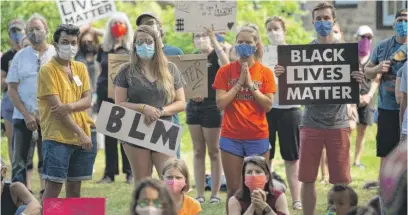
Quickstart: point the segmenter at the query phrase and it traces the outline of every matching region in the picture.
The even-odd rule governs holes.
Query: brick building
[[[389,37],[394,34],[394,30],[392,28],[392,23],[398,10],[403,8],[407,8],[407,1],[373,1],[351,0],[344,0],[338,1],[334,0],[330,0],[335,7],[337,20],[344,33],[344,38],[346,42],[355,42],[354,35],[358,27],[362,25],[367,25],[371,27],[375,35],[374,38],[374,44],[383,39]],[[313,30],[312,18],[311,13],[309,13],[303,17],[304,26],[306,30]],[[313,7],[320,1],[307,1],[301,4],[302,9],[308,11],[312,11]]]

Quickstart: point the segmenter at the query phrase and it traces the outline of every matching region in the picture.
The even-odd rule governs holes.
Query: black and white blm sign
[[[325,104],[350,104],[359,102],[359,84],[351,75],[352,71],[359,71],[358,56],[358,47],[356,43],[343,44],[320,44],[300,45],[278,46],[278,63],[286,68],[286,72],[279,77],[279,100],[281,105]]]
[[[180,126],[164,120],[158,120],[147,126],[144,122],[145,119],[144,114],[107,102],[103,102],[100,109],[96,123],[96,131],[105,135],[110,136],[125,142],[172,156],[176,156],[176,152],[180,144],[182,131]]]
[[[63,24],[72,24],[78,26],[89,23],[93,21],[107,17],[113,14],[116,10],[115,4],[114,0],[56,0],[58,8],[60,13],[61,19]]]

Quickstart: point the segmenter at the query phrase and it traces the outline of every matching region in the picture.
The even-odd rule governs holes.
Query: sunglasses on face
[[[151,45],[155,42],[153,40],[145,39],[143,40],[138,40],[136,41],[136,45],[140,46],[144,44]]]

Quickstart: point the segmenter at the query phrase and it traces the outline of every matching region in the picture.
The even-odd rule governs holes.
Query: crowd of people
[[[204,28],[202,33],[193,33],[191,39],[197,52],[208,56],[208,98],[196,97],[186,102],[184,91],[185,81],[177,66],[165,57],[184,54],[181,49],[162,43],[165,34],[159,17],[151,13],[143,13],[136,20],[137,28],[134,32],[126,14],[119,12],[110,17],[105,30],[96,29],[89,25],[78,27],[63,23],[56,29],[49,29],[45,18],[36,13],[25,22],[17,18],[9,23],[10,50],[1,56],[1,71],[3,96],[1,113],[4,120],[12,168],[11,183],[5,181],[7,165],[1,160],[1,214],[40,214],[43,199],[58,197],[64,184],[67,198],[81,196],[81,182],[92,178],[97,149],[97,142],[94,118],[104,100],[144,114],[145,124],[149,125],[159,119],[180,124],[178,113],[185,111],[194,151],[193,170],[196,198],[186,195],[190,188],[190,175],[185,161],[180,158],[180,147],[177,151],[177,158],[110,137],[105,135],[105,168],[103,176],[97,183],[113,183],[119,172],[118,141],[122,157],[122,170],[126,177],[126,182],[135,184],[130,212],[136,215],[196,215],[202,212],[201,204],[205,203],[205,158],[207,149],[211,163],[211,195],[207,203],[217,204],[221,202],[219,193],[224,174],[227,186],[226,215],[246,214],[289,215],[291,209],[301,211],[306,215],[316,215],[316,181],[320,167],[322,172],[322,183],[334,184],[327,195],[327,214],[350,215],[407,214],[407,113],[407,9],[400,9],[395,16],[394,25],[395,34],[373,46],[374,31],[367,25],[360,26],[356,31],[354,42],[358,43],[359,70],[350,74],[359,84],[360,103],[351,105],[340,104],[281,105],[277,96],[279,77],[287,71],[280,64],[270,69],[262,63],[263,49],[259,27],[253,24],[248,24],[239,29],[232,45],[225,41],[225,33],[216,33],[213,28]],[[357,133],[354,166],[364,169],[361,159],[366,128],[374,122],[374,113],[378,110],[377,156],[381,158],[379,180],[370,186],[379,185],[379,196],[375,197],[365,206],[358,206],[358,195],[349,185],[352,181],[350,170],[350,132],[356,126]],[[311,11],[317,37],[309,44],[336,44],[345,42],[336,18],[335,8],[328,2],[320,2]],[[287,27],[284,19],[274,16],[265,20],[264,25],[271,45],[288,46],[285,37]],[[278,137],[292,199],[290,205],[284,190],[276,184],[273,162]],[[129,59],[114,79],[114,99],[108,96],[109,71],[108,54],[128,55]],[[32,158],[37,145],[42,192],[40,201],[30,192],[33,165]],[[160,179],[151,179],[154,166]],[[378,90],[378,108],[375,99]]]

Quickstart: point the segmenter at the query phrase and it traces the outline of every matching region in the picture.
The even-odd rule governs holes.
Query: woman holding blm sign
[[[217,73],[213,86],[216,91],[216,103],[219,110],[224,111],[220,142],[221,155],[223,167],[226,177],[228,192],[228,199],[236,192],[240,185],[239,179],[244,157],[255,155],[263,155],[267,160],[269,157],[269,139],[268,124],[265,113],[271,111],[273,100],[273,95],[276,90],[275,81],[271,70],[259,62],[262,56],[262,46],[258,28],[252,25],[249,25],[242,28],[237,34],[235,48],[239,58],[238,60],[221,67]]]
[[[161,47],[162,42],[153,28],[142,24],[134,34],[133,45],[130,58],[130,62],[122,67],[115,80],[115,103],[124,107],[143,113],[145,117],[144,124],[149,125],[160,118],[171,122],[173,115],[185,110],[185,97],[183,87],[184,80],[181,75],[177,67],[172,63],[168,62]],[[163,165],[170,157],[167,155],[127,143],[123,145],[131,166],[136,182],[152,174],[152,165],[154,165],[160,176]]]

